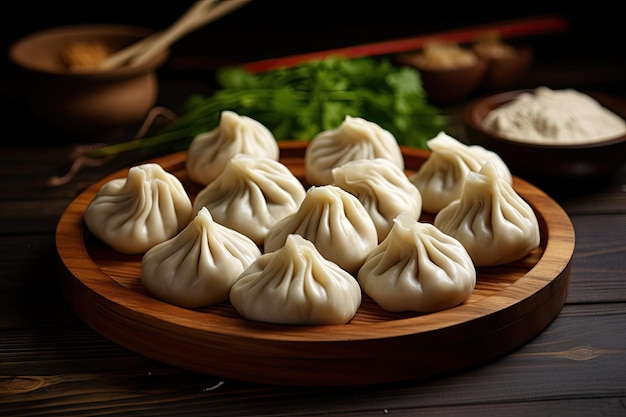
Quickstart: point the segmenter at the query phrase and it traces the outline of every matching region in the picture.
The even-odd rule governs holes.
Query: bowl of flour
[[[610,176],[623,167],[626,160],[626,102],[616,97],[571,89],[555,90],[542,86],[537,88],[504,92],[481,97],[469,103],[464,110],[463,119],[469,142],[483,146],[499,154],[514,174],[538,183],[569,184],[579,181],[598,181]]]

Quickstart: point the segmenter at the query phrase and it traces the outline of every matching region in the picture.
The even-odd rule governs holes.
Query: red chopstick
[[[241,66],[252,72],[261,72],[283,67],[291,67],[317,59],[321,59],[331,56],[342,56],[348,58],[353,58],[382,55],[406,52],[420,49],[429,41],[437,40],[461,43],[471,42],[484,33],[497,33],[502,38],[510,38],[563,31],[569,28],[568,20],[555,15],[544,15],[527,18],[518,19],[471,27],[463,29],[443,32],[355,46],[289,56],[246,63]]]

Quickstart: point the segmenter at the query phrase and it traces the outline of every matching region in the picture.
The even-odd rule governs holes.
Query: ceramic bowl
[[[605,140],[582,144],[544,144],[530,143],[506,138],[491,130],[486,129],[482,124],[483,119],[494,109],[514,99],[523,92],[530,92],[534,90],[516,90],[487,95],[474,99],[463,109],[463,123],[466,129],[467,138],[470,143],[480,145],[499,154],[515,175],[548,187],[575,186],[595,183],[613,175],[623,167],[626,160],[626,135]],[[626,118],[626,103],[619,98],[598,93],[585,92],[606,108],[623,118]]]
[[[522,79],[528,71],[531,65],[534,55],[533,50],[528,44],[506,44],[507,49],[505,53],[498,53],[496,48],[492,54],[488,48],[481,49],[477,44],[474,49],[479,57],[486,62],[487,68],[481,85],[481,89],[486,90],[501,90],[512,87]]]
[[[396,58],[399,64],[413,67],[419,71],[423,87],[427,94],[427,98],[433,103],[439,105],[443,105],[455,103],[467,98],[473,93],[478,90],[482,83],[487,70],[487,66],[486,61],[477,59],[472,63],[459,66],[446,67],[440,68],[425,66],[421,61],[420,52],[401,54]]]
[[[59,27],[43,30],[23,37],[9,48],[9,57],[23,75],[24,95],[35,115],[66,132],[78,135],[93,134],[98,135],[108,131],[141,121],[155,104],[158,96],[158,79],[156,71],[167,59],[169,52],[165,51],[150,61],[133,67],[123,66],[111,70],[72,71],[63,56],[69,45],[77,41],[105,45],[113,52],[150,34],[150,29],[135,26],[106,24],[86,24]]]

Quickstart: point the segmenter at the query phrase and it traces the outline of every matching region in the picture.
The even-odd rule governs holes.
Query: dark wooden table
[[[287,387],[248,383],[195,373],[160,363],[128,350],[99,335],[72,313],[58,286],[55,226],[64,209],[85,187],[104,176],[140,160],[141,155],[129,155],[112,160],[103,166],[83,168],[71,182],[54,188],[47,185],[48,178],[65,173],[70,166],[73,141],[37,122],[20,102],[9,79],[2,84],[6,123],[16,123],[21,127],[13,132],[5,130],[0,151],[0,416],[80,415],[169,416],[215,415],[325,415],[368,416],[394,415],[467,416],[626,416],[626,168],[607,181],[582,190],[550,190],[550,194],[569,213],[575,229],[576,242],[567,301],[557,318],[533,340],[510,353],[478,367],[423,381],[411,381],[372,386],[319,388]],[[586,59],[582,57],[558,59],[548,54],[540,57],[520,86],[550,85],[554,87],[593,88],[626,98],[626,73],[623,61]],[[169,72],[162,82],[161,104],[178,107],[187,94],[206,87],[181,70]],[[463,134],[458,116],[463,103],[443,109],[456,118],[459,136]]]

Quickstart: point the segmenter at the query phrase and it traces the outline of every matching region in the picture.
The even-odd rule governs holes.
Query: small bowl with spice
[[[429,100],[438,105],[454,103],[466,98],[476,91],[481,85],[487,70],[487,64],[485,60],[480,59],[476,53],[470,48],[462,46],[454,42],[434,41],[426,44],[422,50],[398,55],[396,59],[399,64],[414,67],[419,71],[424,89]]]
[[[481,89],[488,90],[501,90],[513,86],[523,78],[531,66],[534,54],[531,46],[527,44],[519,42],[506,42],[496,33],[489,32],[479,37],[472,45],[472,49],[480,59],[486,62],[487,66],[487,70],[481,85]]]
[[[25,36],[9,47],[9,56],[14,65],[21,70],[25,100],[35,115],[64,132],[77,136],[105,136],[110,132],[142,121],[156,102],[158,95],[157,71],[167,59],[169,51],[165,51],[149,61],[135,66],[120,66],[109,70],[99,68],[99,64],[109,55],[151,34],[153,30],[134,26],[110,24],[80,24],[47,29]]]
[[[615,174],[626,163],[626,103],[616,97],[598,93],[583,92],[572,89],[555,90],[542,86],[537,88],[496,93],[475,99],[466,106],[463,113],[463,119],[469,143],[483,146],[499,154],[515,175],[545,186],[567,186],[585,183],[595,183]]]

